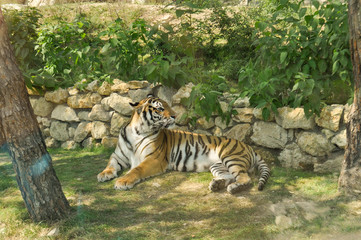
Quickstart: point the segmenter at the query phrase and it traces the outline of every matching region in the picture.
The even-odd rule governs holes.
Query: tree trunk
[[[56,220],[66,217],[70,211],[70,206],[64,195],[59,181],[53,168],[51,158],[47,151],[41,132],[29,101],[29,97],[27,92],[22,74],[17,65],[8,37],[7,29],[0,7],[0,147],[7,149],[12,159],[13,167],[16,173],[16,179],[26,206],[31,218],[35,221],[41,221]]]
[[[339,191],[349,194],[357,194],[361,193],[361,139],[361,72],[361,7],[361,1],[357,0],[349,0],[348,11],[350,38],[350,50],[352,59],[354,80],[354,101],[349,115],[350,121],[347,125],[347,145],[345,153],[344,160],[339,180]]]

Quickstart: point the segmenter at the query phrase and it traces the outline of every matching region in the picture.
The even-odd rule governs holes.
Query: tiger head
[[[138,132],[143,133],[147,133],[153,131],[157,131],[163,128],[167,128],[171,126],[175,123],[175,113],[165,101],[152,95],[148,95],[148,97],[144,99],[139,102],[129,104],[134,108],[133,114],[131,119],[131,123],[138,125],[136,128]]]

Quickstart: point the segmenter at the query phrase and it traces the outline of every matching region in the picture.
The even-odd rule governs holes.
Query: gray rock
[[[74,141],[81,143],[85,138],[87,138],[90,133],[92,129],[92,123],[86,122],[81,122],[76,129],[74,133]]]
[[[118,136],[121,128],[128,120],[128,119],[124,117],[117,113],[114,113],[111,119],[111,123],[110,132],[112,136]]]
[[[111,116],[110,112],[105,111],[105,110],[101,104],[95,104],[88,116],[92,121],[102,121],[106,122],[110,121],[111,117]]]
[[[54,108],[54,104],[50,102],[46,101],[44,97],[41,97],[37,99],[35,98],[30,98],[30,102],[34,111],[34,114],[38,116],[45,117],[49,116],[53,110]]]
[[[228,125],[226,124],[226,120],[221,120],[223,119],[219,116],[215,118],[215,124],[216,126],[221,128],[223,130],[229,127],[232,127],[234,124],[232,119],[230,120]]]
[[[250,136],[252,129],[251,125],[249,124],[238,124],[234,126],[228,131],[223,135],[227,137],[228,138],[235,139],[243,142],[247,139],[246,138]]]
[[[322,163],[316,163],[314,166],[314,172],[323,173],[340,173],[342,165],[344,158],[344,152],[342,151],[331,154],[332,155],[328,157],[327,161],[326,161]]]
[[[58,121],[54,121],[51,123],[50,130],[50,136],[59,141],[67,141],[69,138],[68,129],[67,131],[68,124],[63,122]]]
[[[311,117],[307,119],[303,108],[295,108],[295,109],[287,107],[283,107],[278,109],[278,115],[275,116],[276,122],[281,126],[286,129],[295,129],[299,128],[307,130],[312,129],[315,127],[315,123],[314,116],[311,116]]]
[[[198,127],[202,130],[207,130],[215,126],[215,123],[213,118],[209,118],[208,122],[207,119],[204,117],[200,118],[199,118],[196,123],[197,123],[197,127]]]
[[[82,142],[82,146],[85,148],[93,148],[95,146],[96,142],[94,138],[90,137],[86,139]]]
[[[45,144],[47,148],[58,148],[60,145],[58,141],[51,137],[47,137],[46,139],[45,137]]]
[[[54,119],[66,122],[79,122],[80,120],[77,115],[75,111],[71,108],[67,106],[63,105],[59,105],[57,106],[56,106],[51,115],[51,118]]]
[[[152,89],[151,88],[148,88],[144,89],[139,89],[133,90],[129,90],[128,94],[132,101],[133,102],[138,102],[147,97],[148,95],[148,94],[152,93]]]
[[[97,91],[99,87],[99,81],[97,80],[95,80],[93,81],[87,85],[85,89],[88,91],[93,92],[97,92]]]
[[[69,97],[69,94],[67,90],[65,89],[60,88],[54,91],[50,91],[46,92],[44,96],[47,101],[52,102],[58,104],[62,104],[67,102],[67,98]]]
[[[180,105],[177,105],[172,107],[173,111],[176,113],[176,117],[175,122],[177,125],[187,125],[189,123],[189,119],[183,114],[185,114],[187,113],[187,109],[184,107]]]
[[[182,98],[189,98],[193,87],[194,87],[194,84],[192,83],[188,83],[188,84],[180,88],[176,94],[172,97],[172,105],[180,104]]]
[[[101,139],[106,136],[109,135],[109,126],[105,123],[98,121],[94,121],[92,125],[91,134],[94,139]]]
[[[266,122],[262,121],[259,121],[254,123],[253,130],[253,134],[251,137],[252,141],[258,145],[270,148],[283,149],[286,145],[288,136],[287,131],[275,123]]]
[[[235,108],[236,112],[237,110],[237,116],[236,114],[233,118],[234,121],[239,122],[251,123],[252,122],[254,117],[253,113],[254,109],[252,108]]]
[[[338,133],[332,138],[331,143],[332,143],[336,145],[340,148],[342,149],[346,149],[345,148],[347,144],[347,140],[346,129],[343,130]]]
[[[271,122],[275,121],[275,116],[274,112],[271,112],[269,118],[267,120],[263,119],[262,113],[262,109],[258,108],[254,108],[253,110],[253,114],[256,119],[264,121]]]
[[[318,160],[317,158],[303,152],[300,148],[296,143],[292,143],[288,145],[281,151],[281,152],[278,158],[280,162],[283,167],[288,168],[301,169],[308,170],[312,169],[317,162]]]
[[[116,147],[118,142],[118,138],[114,137],[110,137],[106,136],[107,137],[103,137],[101,143],[105,148],[114,148]]]
[[[299,134],[297,138],[297,142],[301,149],[309,154],[313,156],[325,156],[329,154],[334,148],[334,145],[330,143],[330,142],[324,135],[315,133],[313,132],[303,132]]]
[[[76,141],[70,140],[68,141],[67,141],[61,144],[61,148],[65,149],[72,150],[76,149],[80,147],[79,143],[74,142]]]
[[[106,109],[110,107],[119,113],[124,114],[122,115],[130,116],[133,110],[129,103],[133,100],[128,97],[123,97],[116,93],[112,93],[109,97],[104,98],[101,102],[105,110]]]
[[[112,93],[111,88],[111,84],[106,81],[104,81],[97,91],[99,94],[104,96],[108,96]]]
[[[157,90],[156,95],[157,96],[161,99],[167,102],[169,106],[172,106],[172,98],[177,92],[178,91],[174,89],[169,87],[164,86],[160,86]]]
[[[85,121],[89,121],[91,120],[89,116],[90,112],[91,111],[79,111],[78,114],[78,118],[81,120]]]
[[[336,132],[337,131],[339,130],[341,117],[342,117],[344,107],[342,106],[344,105],[330,105],[332,106],[327,106],[323,108],[321,112],[319,117],[316,117],[316,121],[317,125],[323,128],[326,128]]]

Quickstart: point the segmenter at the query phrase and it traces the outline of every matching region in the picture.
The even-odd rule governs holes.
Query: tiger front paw
[[[118,178],[114,186],[114,189],[119,190],[128,190],[134,187],[134,185],[140,180],[136,181],[135,181],[126,176]]]
[[[117,174],[115,170],[110,169],[106,169],[104,170],[100,173],[97,176],[98,182],[104,182],[112,179],[118,176],[117,175]]]

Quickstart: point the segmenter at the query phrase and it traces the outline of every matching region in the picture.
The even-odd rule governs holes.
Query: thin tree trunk
[[[339,180],[339,191],[349,194],[361,193],[361,115],[361,50],[361,1],[357,0],[350,0],[348,5],[350,40],[350,50],[352,59],[354,80],[354,100],[349,117],[350,121],[347,125],[347,145],[345,153],[344,160]]]
[[[62,191],[62,188],[53,168],[52,160],[46,149],[36,118],[33,112],[25,85],[23,77],[18,67],[12,50],[9,42],[7,28],[0,8],[0,121],[0,147],[5,147],[8,151],[12,159],[13,167],[16,173],[16,179],[26,206],[31,217],[35,221],[40,221],[55,220],[63,218],[69,214],[70,207]]]

